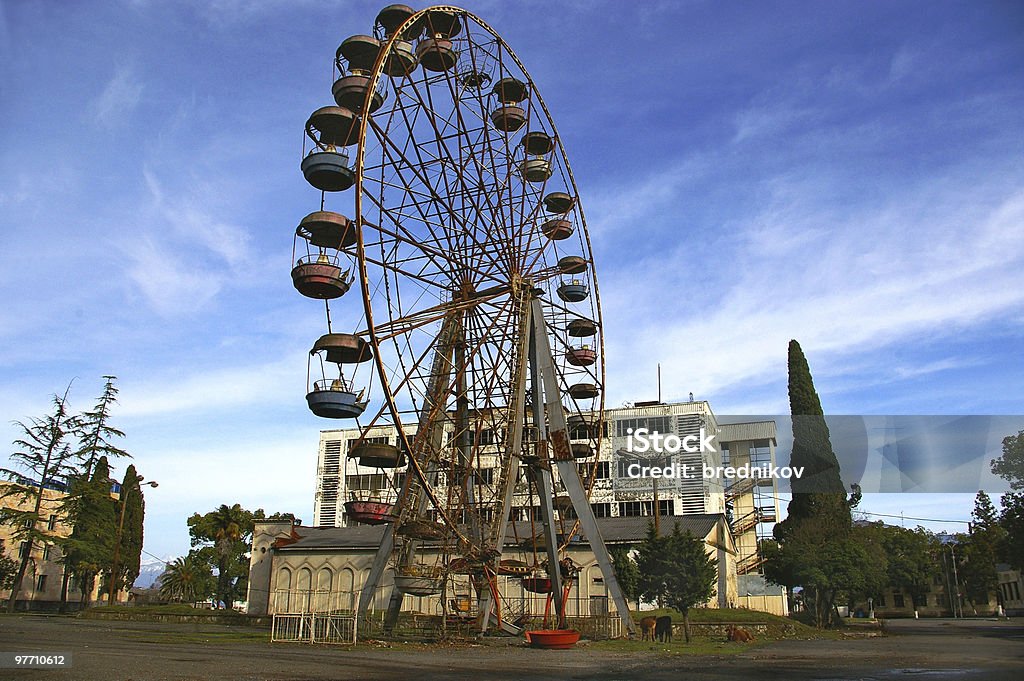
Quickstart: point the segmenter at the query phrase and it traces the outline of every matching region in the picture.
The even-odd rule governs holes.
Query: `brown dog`
[[[727,640],[738,642],[753,642],[754,638],[750,632],[744,628],[733,625],[728,625],[727,630]]]
[[[641,631],[641,640],[649,640],[653,641],[657,622],[656,618],[647,616],[641,619],[639,623]]]

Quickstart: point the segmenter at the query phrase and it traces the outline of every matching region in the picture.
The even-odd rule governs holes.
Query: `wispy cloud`
[[[144,86],[131,66],[119,66],[112,77],[106,84],[102,91],[92,103],[90,109],[95,121],[108,128],[113,128],[124,123],[141,101]]]
[[[121,405],[117,415],[133,419],[200,411],[205,414],[257,404],[265,406],[283,401],[301,403],[304,381],[305,359],[303,351],[291,353],[279,360],[250,365],[239,365],[213,369],[187,369],[173,373],[163,372],[141,378],[127,379],[121,383]]]
[[[742,246],[735,252],[723,253],[720,266],[728,270],[730,262],[744,262],[746,267],[734,273],[726,290],[706,298],[691,298],[685,293],[675,301],[651,295],[685,265],[676,253],[648,259],[646,268],[612,275],[614,294],[605,312],[612,319],[628,317],[642,324],[610,338],[611,389],[620,391],[633,382],[630,378],[650,370],[645,364],[661,359],[667,395],[719,393],[743,384],[756,385],[785,375],[785,344],[794,336],[816,353],[831,359],[862,355],[921,334],[939,337],[1024,307],[1024,282],[1021,277],[1024,242],[1019,236],[1024,225],[1024,189],[1005,196],[988,211],[970,193],[950,185],[947,200],[929,206],[933,193],[905,197],[884,207],[860,206],[841,219],[818,206],[814,184],[802,188],[791,187],[790,206],[751,217],[750,224],[737,236]],[[762,259],[757,258],[775,233],[789,235],[784,251]],[[904,365],[903,376],[949,368],[952,364]],[[633,310],[618,309],[627,303]]]
[[[143,169],[143,177],[148,193],[132,211],[136,223],[129,237],[116,243],[129,263],[125,273],[159,315],[169,317],[196,312],[206,306],[228,282],[245,278],[246,267],[251,261],[249,233],[243,226],[218,218],[221,213],[230,212],[221,197],[213,196],[207,182],[170,192],[150,169]]]
[[[735,122],[736,131],[732,141],[738,143],[757,137],[778,135],[807,120],[812,116],[812,110],[787,106],[760,106],[756,105],[736,113]]]

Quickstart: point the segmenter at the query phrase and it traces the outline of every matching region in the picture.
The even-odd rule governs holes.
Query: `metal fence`
[[[460,609],[457,599],[452,599],[452,607],[445,612],[402,612],[391,631],[384,631],[385,611],[371,607],[364,619],[358,622],[353,607],[359,594],[321,590],[277,590],[273,597],[272,641],[338,644],[354,644],[358,639],[394,638],[402,640],[429,640],[476,637],[479,633],[476,608]],[[590,606],[591,615],[566,616],[566,626],[580,631],[584,638],[597,640],[621,637],[624,633],[622,621],[617,614],[608,612],[607,603],[591,599]],[[526,629],[543,627],[543,617],[530,616],[530,604],[525,600],[512,598],[503,602],[503,618],[507,621],[515,621]]]
[[[357,639],[357,627],[355,614],[351,609],[352,593],[321,590],[277,590],[274,594],[271,640],[275,642],[299,642],[337,644],[355,644]]]

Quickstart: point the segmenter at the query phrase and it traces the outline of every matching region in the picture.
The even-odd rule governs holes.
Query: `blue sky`
[[[1024,10],[1016,2],[642,2],[475,2],[464,5],[495,28],[522,59],[545,99],[573,166],[593,239],[606,325],[609,405],[654,397],[656,363],[661,362],[665,399],[708,398],[717,414],[784,413],[786,343],[796,337],[806,352],[826,411],[849,414],[1021,414],[1024,330]],[[318,196],[299,174],[303,125],[310,111],[330,102],[331,60],[341,39],[368,31],[382,2],[253,1],[2,2],[0,14],[0,442],[16,437],[10,421],[40,414],[74,376],[73,407],[91,406],[106,374],[117,374],[122,392],[115,419],[141,472],[161,485],[148,494],[146,550],[164,556],[187,550],[186,515],[227,502],[311,516],[319,428],[335,426],[310,415],[304,404],[306,351],[322,327],[321,311],[294,293],[289,278],[292,230]],[[903,495],[868,496],[861,508],[884,513],[966,520],[973,496]]]

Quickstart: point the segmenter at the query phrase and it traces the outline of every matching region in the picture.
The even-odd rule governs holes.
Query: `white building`
[[[660,515],[679,515],[697,513],[726,513],[725,491],[721,481],[697,475],[689,479],[630,478],[627,474],[628,464],[636,460],[647,465],[664,465],[670,459],[652,454],[629,454],[627,444],[628,433],[640,428],[682,438],[699,435],[701,429],[708,433],[716,433],[718,425],[706,400],[678,404],[640,403],[634,406],[606,410],[601,450],[598,454],[591,503],[597,517],[652,517],[656,496]],[[394,475],[402,475],[359,466],[356,460],[348,458],[349,443],[359,438],[359,429],[322,430],[319,447],[316,490],[314,504],[314,525],[321,527],[340,527],[348,524],[344,507],[346,501],[369,494],[376,495],[383,501],[394,502]],[[671,462],[699,470],[704,466],[721,466],[722,462],[720,451],[672,454]],[[368,441],[398,444],[393,427],[378,427],[368,433]],[[527,498],[519,494],[513,509],[514,519],[528,519]],[[589,463],[580,462],[581,475],[587,476],[592,472]],[[486,465],[496,461],[484,459],[484,476],[486,480]],[[484,430],[480,436],[487,437],[489,431]]]

